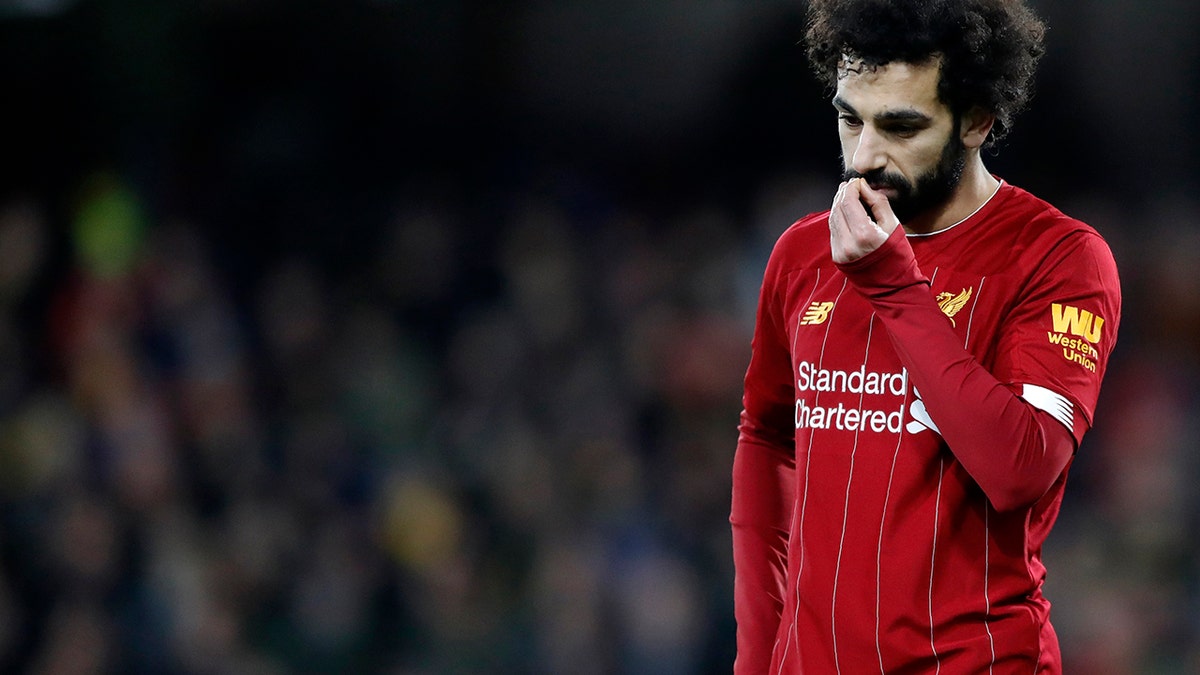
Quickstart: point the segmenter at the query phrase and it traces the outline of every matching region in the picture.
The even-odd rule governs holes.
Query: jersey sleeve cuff
[[[909,286],[929,282],[920,270],[902,227],[897,226],[885,242],[878,248],[859,259],[846,263],[837,263],[838,269],[843,272],[862,293],[868,297],[879,297]]]

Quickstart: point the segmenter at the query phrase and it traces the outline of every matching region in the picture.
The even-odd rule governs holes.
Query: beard
[[[917,177],[915,184],[901,175],[886,172],[881,168],[863,174],[848,168],[843,170],[843,181],[861,177],[873,188],[890,187],[896,191],[896,196],[889,199],[891,208],[901,223],[905,223],[935,208],[947,203],[961,180],[966,164],[966,148],[956,134],[952,134],[943,147],[937,166]]]

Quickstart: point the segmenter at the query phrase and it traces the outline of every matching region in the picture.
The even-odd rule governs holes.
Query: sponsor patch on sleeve
[[[1064,359],[1080,366],[1092,372],[1096,372],[1099,353],[1096,347],[1102,339],[1105,320],[1092,312],[1069,305],[1051,303],[1051,329],[1047,334],[1050,344],[1060,348]]]

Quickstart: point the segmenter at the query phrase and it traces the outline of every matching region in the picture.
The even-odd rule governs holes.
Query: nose
[[[867,123],[857,137],[857,142],[851,158],[851,168],[860,174],[866,174],[873,170],[885,167],[887,162],[883,141],[880,134],[874,130]]]

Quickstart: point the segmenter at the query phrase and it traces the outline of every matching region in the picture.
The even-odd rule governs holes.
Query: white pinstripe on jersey
[[[930,628],[930,644],[937,666],[934,674],[940,673],[941,662],[936,647],[934,632],[933,601],[933,584],[936,566],[937,533],[940,517],[941,498],[945,459],[942,456],[939,460],[938,484],[934,512],[934,524],[931,548],[929,593],[928,597]]]
[[[840,675],[841,671],[837,647],[837,629],[836,625],[837,591],[841,568],[849,510],[850,494],[860,433],[862,428],[858,427],[854,434],[854,442],[851,450],[849,472],[847,479],[846,492],[843,510],[843,519],[833,582],[832,593],[832,601],[830,623],[831,627],[835,668]],[[871,340],[876,316],[873,312],[869,321],[862,366],[866,367],[870,353]],[[862,407],[865,396],[865,388],[859,395],[859,407]]]
[[[798,612],[798,601],[797,608],[794,612],[791,625],[786,632],[786,636],[782,653],[779,660],[781,674],[793,636],[795,636],[795,628],[797,619],[796,612]],[[821,276],[821,270],[817,269],[813,287],[803,305],[801,305],[801,310],[807,307],[813,302],[813,298],[817,290],[820,286]],[[797,313],[797,323],[793,333],[793,340],[791,350],[791,354],[795,355],[796,349],[796,345],[800,331],[804,314],[803,310]],[[794,505],[792,520],[789,527],[789,533],[795,532],[797,525],[797,518],[801,516],[802,509],[796,509]],[[822,351],[821,355],[823,360],[824,350],[824,340],[828,340],[829,327],[827,318],[826,331],[823,341]],[[773,647],[772,657],[779,648],[778,633]],[[801,538],[801,547],[800,563],[801,567],[803,563],[803,541]],[[800,574],[798,571],[795,583],[797,590],[797,602]],[[806,482],[804,492],[807,490],[807,467],[806,465],[805,480]],[[847,283],[843,282],[843,291]]]
[[[989,619],[991,609],[989,591],[990,570],[989,521],[989,504],[984,496],[984,521],[983,525],[984,545],[984,603],[985,607],[984,618],[984,627],[987,634],[990,652],[989,675],[993,672],[995,661],[995,649],[994,638],[990,630]],[[975,293],[971,311],[969,316],[964,344],[964,348],[968,349],[975,311],[981,299],[987,276],[980,278],[978,288]]]
[[[793,640],[799,641],[796,631],[800,601],[799,595],[805,557],[805,551],[803,531],[805,510],[807,503],[807,495],[813,435],[809,436],[809,446],[806,451],[805,483],[801,491],[803,495],[799,510],[794,509],[792,533],[799,535],[799,560],[795,584],[795,599],[791,626],[787,632],[788,636],[780,662],[780,674],[786,660],[787,652]],[[818,367],[823,365],[831,327],[837,312],[837,305],[849,282],[846,277],[834,300],[834,306],[825,324],[826,328],[818,360]],[[801,311],[798,315],[797,329],[793,338],[793,355],[795,352],[795,342],[800,331],[800,318],[803,314]],[[820,391],[814,395],[814,405],[820,401]],[[818,278],[814,285],[814,293],[820,279],[818,269]],[[797,510],[799,515],[798,530],[796,519]]]
[[[879,538],[877,546],[876,569],[876,605],[875,609],[876,627],[876,645],[880,666],[881,675],[886,675],[882,653],[882,647],[880,639],[880,615],[882,551],[882,545],[888,506],[890,499],[897,461],[899,457],[899,452],[905,437],[905,428],[901,427],[899,434],[898,432],[890,470],[888,484],[884,499],[880,520]],[[902,403],[903,408],[908,406],[908,394],[906,389]]]

